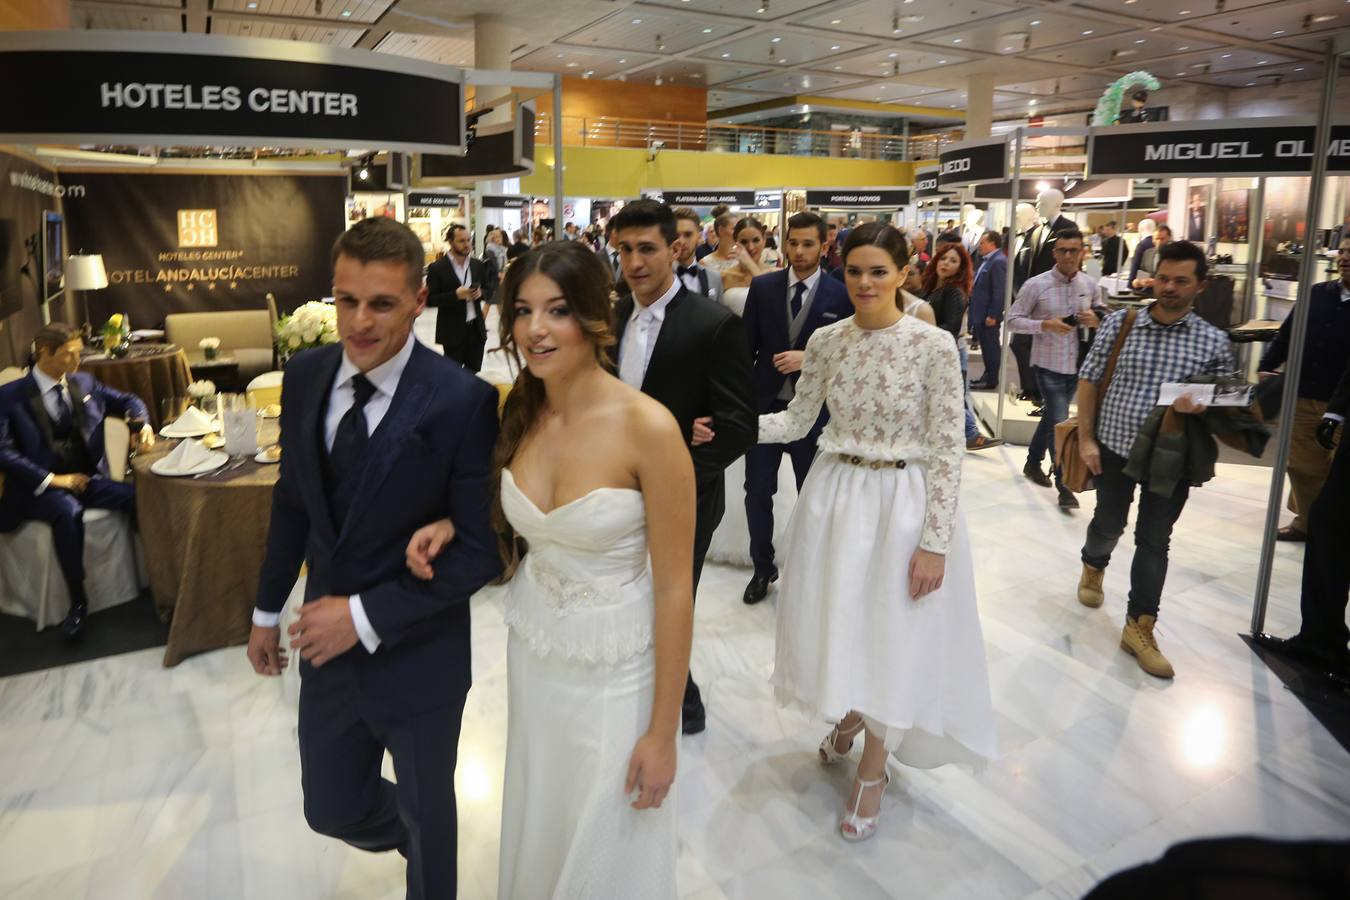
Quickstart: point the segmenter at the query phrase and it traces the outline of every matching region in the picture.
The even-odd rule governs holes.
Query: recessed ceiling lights
[[[570,63],[566,63],[567,67],[577,67],[579,63],[573,62],[568,62]]]
[[[1032,20],[1029,24],[1032,26],[1037,26],[1041,24],[1041,20]]]
[[[782,38],[780,37],[774,37],[772,38],[771,39],[771,43],[777,43],[781,42]]]
[[[1146,43],[1146,39],[1140,38],[1142,39],[1137,39],[1135,40],[1135,44],[1141,44]]]
[[[897,52],[892,52],[888,54],[889,59],[890,58],[895,58],[899,57]]]
[[[1093,29],[1082,30],[1081,34],[1084,36],[1088,36],[1094,33]]]
[[[836,45],[832,45],[830,49],[836,51],[841,49],[841,45],[835,44]]]
[[[714,29],[710,27],[709,27],[701,29],[703,34],[708,34],[712,33]]]
[[[621,58],[616,61],[620,64],[625,64],[626,62],[626,58]]]
[[[1180,72],[1176,73],[1176,77],[1182,77],[1186,76],[1187,73],[1183,71],[1184,72]]]
[[[939,65],[943,65],[947,63],[947,59],[940,59],[938,62]]]
[[[1266,65],[1268,64],[1268,60],[1259,60],[1256,65]]]
[[[963,42],[963,38],[956,38],[951,42],[954,44],[959,44]]]
[[[725,52],[721,54],[721,58],[728,58],[732,55],[729,53]]]
[[[259,3],[255,2],[250,2],[246,4],[248,9],[256,9]]]
[[[350,17],[352,14],[350,10],[343,10],[340,15],[343,17]]]
[[[556,58],[560,59],[564,58],[565,54],[561,53],[557,53],[559,54],[556,54]]]
[[[1272,36],[1277,36],[1282,35],[1286,32],[1283,30],[1277,30],[1273,32],[1272,31]]]
[[[638,25],[642,23],[642,19],[640,18],[634,18],[631,23],[631,24],[636,25]]]
[[[835,19],[831,20],[830,24],[835,25],[836,25],[840,24],[842,20],[840,19]]]
[[[1184,52],[1189,50],[1192,48],[1188,45],[1184,45],[1179,47],[1178,48],[1178,52]]]
[[[1013,52],[1014,48],[1010,47],[1005,47],[1003,48],[1002,48],[1001,52],[1006,53]]]
[[[1232,54],[1233,53],[1225,53],[1221,55],[1221,58],[1228,59],[1226,58],[1231,58]]]
[[[834,68],[833,69],[837,71],[842,69],[842,66],[836,65],[832,67]]]
[[[1031,106],[1036,106],[1038,102],[1036,99],[1032,99],[1028,101],[1028,105]]]
[[[1298,67],[1293,70],[1295,72],[1301,72],[1305,71],[1305,67]],[[1347,0],[1347,2],[1350,2],[1350,0]]]
[[[1189,10],[1180,10],[1178,15],[1189,15],[1191,11]]]
[[[1245,84],[1248,87],[1254,86],[1257,84],[1254,82],[1249,82]]]
[[[1321,23],[1329,21],[1335,18],[1335,15],[1329,14],[1323,14],[1321,15],[1317,15],[1312,18],[1312,23]],[[1350,0],[1346,1],[1350,3]]]

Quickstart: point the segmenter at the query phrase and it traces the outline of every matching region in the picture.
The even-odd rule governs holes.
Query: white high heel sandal
[[[822,742],[819,748],[819,758],[822,765],[833,765],[846,758],[851,750],[855,737],[864,726],[864,720],[860,717],[856,725],[845,731],[840,731],[837,723],[829,734]],[[842,752],[836,751],[835,746],[837,741],[841,736],[849,739],[848,747]]]
[[[846,812],[841,816],[839,827],[841,837],[849,842],[860,842],[869,838],[877,831],[880,815],[880,805],[890,781],[889,773],[885,773],[882,779],[867,781],[859,779],[857,794],[854,799],[852,812]],[[883,784],[881,795],[878,799],[878,813],[870,817],[859,816],[857,812],[861,802],[862,791]]]

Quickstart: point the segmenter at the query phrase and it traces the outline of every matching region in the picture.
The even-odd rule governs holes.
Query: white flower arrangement
[[[302,350],[324,345],[337,343],[339,339],[336,321],[336,310],[333,305],[318,301],[311,301],[303,304],[289,315],[281,317],[276,325],[275,342],[281,357],[287,358]]]
[[[211,380],[198,380],[190,383],[187,389],[188,395],[195,400],[201,400],[209,398],[216,395],[217,391],[216,385]]]
[[[199,348],[203,350],[218,350],[221,345],[221,340],[217,337],[204,337],[199,342]]]

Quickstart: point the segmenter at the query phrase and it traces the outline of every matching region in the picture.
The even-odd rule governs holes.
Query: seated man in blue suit
[[[144,448],[154,443],[153,431],[146,425],[148,410],[138,397],[108,388],[86,373],[76,373],[84,345],[79,333],[69,326],[56,323],[41,328],[34,340],[34,365],[27,376],[0,387],[0,471],[6,476],[0,499],[0,531],[12,531],[29,519],[50,523],[56,554],[70,593],[71,608],[61,627],[68,640],[81,636],[89,609],[85,590],[83,509],[93,508],[132,512],[135,504],[132,485],[111,480],[104,445],[104,421],[108,414],[126,419]]]
[[[753,362],[757,412],[762,415],[784,410],[793,396],[807,342],[816,329],[853,315],[853,309],[845,285],[823,273],[820,266],[828,229],[821,216],[804,211],[789,218],[786,245],[789,267],[755,277],[751,282],[743,316]],[[790,444],[755,444],[746,456],[746,507],[754,574],[742,597],[746,604],[759,603],[767,594],[769,584],[778,578],[773,545],[773,502],[783,453],[790,455],[799,491],[816,452],[816,443],[829,416],[825,410],[807,436]]]
[[[407,896],[414,899],[456,897],[456,816],[453,786],[461,714],[470,682],[469,597],[502,570],[490,521],[491,453],[498,433],[497,391],[452,360],[421,345],[412,335],[413,322],[426,306],[421,242],[406,225],[383,217],[363,220],[339,237],[333,248],[334,294],[340,343],[303,351],[292,359],[284,372],[281,429],[282,456],[247,656],[260,675],[279,675],[287,660],[280,648],[279,616],[304,561],[309,565],[304,602],[289,632],[302,661],[298,732],[305,817],[313,830],[367,851],[398,851],[407,858]],[[458,533],[436,560],[431,581],[418,580],[406,567],[405,550],[418,527],[447,517]],[[398,786],[380,776],[386,749],[398,774]]]

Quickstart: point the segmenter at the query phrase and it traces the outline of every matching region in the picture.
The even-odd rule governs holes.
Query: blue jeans
[[[1028,462],[1039,467],[1047,452],[1050,456],[1056,487],[1063,487],[1054,453],[1054,430],[1056,425],[1067,418],[1070,401],[1075,393],[1078,379],[1076,373],[1065,374],[1051,371],[1041,367],[1032,367],[1037,383],[1045,402],[1042,416],[1029,447]]]
[[[958,341],[961,371],[964,390],[965,424],[966,439],[970,440],[980,436],[980,432],[974,415],[968,373],[968,351],[964,341]]]

